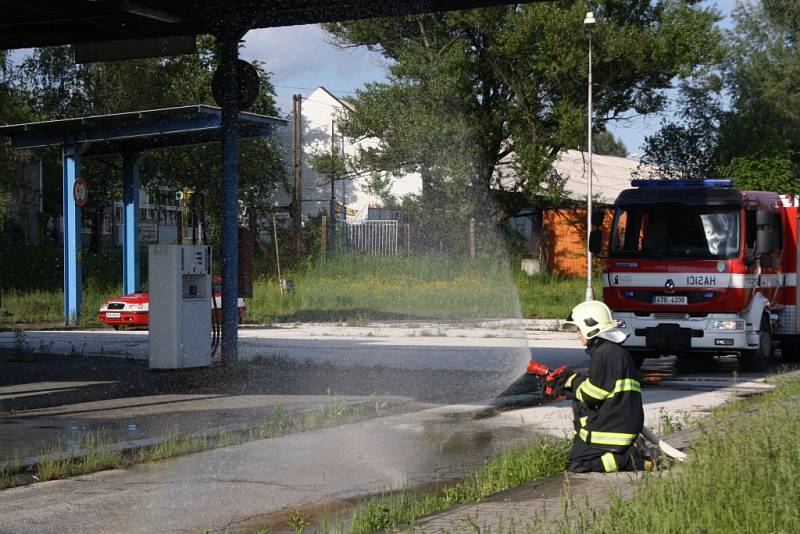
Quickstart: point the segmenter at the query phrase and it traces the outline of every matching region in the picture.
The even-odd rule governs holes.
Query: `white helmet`
[[[586,339],[592,339],[596,337],[600,337],[618,343],[623,342],[628,336],[617,328],[618,324],[613,318],[610,309],[602,302],[593,300],[580,303],[572,309],[570,315],[567,319],[566,324],[573,324],[578,328]]]

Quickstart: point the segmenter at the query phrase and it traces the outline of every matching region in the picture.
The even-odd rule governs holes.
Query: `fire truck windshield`
[[[613,257],[656,257],[720,259],[736,257],[740,248],[740,211],[738,207],[713,206],[693,207],[673,205],[618,206],[614,219],[610,251]]]

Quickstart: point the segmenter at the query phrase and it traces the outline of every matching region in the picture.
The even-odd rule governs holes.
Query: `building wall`
[[[543,219],[543,230],[544,248],[546,256],[545,263],[549,272],[563,276],[586,276],[586,210],[564,209],[544,210]],[[603,255],[607,255],[607,245],[613,217],[613,209],[606,209],[606,214],[603,225]],[[595,260],[595,269],[600,265]]]
[[[345,106],[340,100],[323,88],[318,88],[302,101],[302,184],[303,217],[316,216],[321,212],[330,210],[331,188],[328,177],[318,173],[311,168],[310,159],[314,153],[327,152],[331,149],[332,137],[338,148],[348,155],[353,156],[357,154],[359,149],[377,145],[377,139],[353,141],[342,136],[335,123],[337,115],[345,110]],[[334,185],[334,195],[336,203],[346,207],[347,218],[365,217],[369,206],[377,207],[382,201],[364,190],[364,177],[336,181]],[[421,177],[416,174],[410,174],[392,181],[392,194],[399,197],[421,191]],[[289,115],[290,124],[285,128],[281,128],[278,134],[287,156],[287,170],[292,171],[292,135],[293,121]],[[291,202],[291,196],[289,192],[281,190],[276,192],[275,204],[286,206]],[[340,210],[338,216],[343,217],[344,210]]]

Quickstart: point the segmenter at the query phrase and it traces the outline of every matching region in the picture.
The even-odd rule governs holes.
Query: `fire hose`
[[[542,401],[556,400],[563,397],[559,396],[556,390],[556,385],[560,378],[570,370],[567,366],[563,365],[551,371],[546,365],[531,358],[527,368],[528,373],[538,376],[541,382],[542,396]],[[645,439],[655,445],[665,454],[671,458],[682,462],[687,459],[686,454],[676,449],[656,434],[648,426],[643,426],[641,434]]]

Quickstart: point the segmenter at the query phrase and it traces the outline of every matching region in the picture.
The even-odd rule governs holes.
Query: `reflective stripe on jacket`
[[[574,399],[576,411],[575,430],[580,439],[592,447],[617,452],[622,451],[631,445],[643,428],[644,416],[641,395],[640,375],[627,350],[618,344],[599,338],[587,350],[591,357],[590,366],[588,374],[574,373],[566,380],[565,387],[568,398]]]

